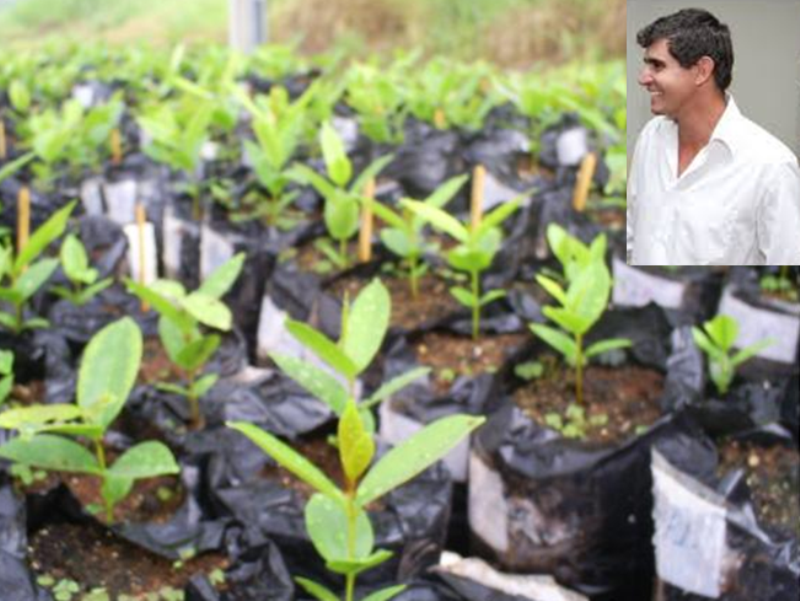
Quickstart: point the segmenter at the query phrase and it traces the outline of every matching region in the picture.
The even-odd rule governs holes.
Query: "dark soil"
[[[381,278],[382,283],[388,288],[392,301],[390,326],[408,331],[415,330],[426,324],[435,322],[456,311],[461,307],[449,292],[447,283],[432,274],[427,274],[418,281],[418,296],[415,300],[411,294],[409,282],[406,278],[390,277]],[[343,298],[346,290],[351,302],[369,282],[357,277],[341,278],[333,283],[329,291],[338,298]]]
[[[768,448],[733,440],[725,443],[719,447],[720,461],[718,471],[720,476],[733,469],[742,468],[746,469],[746,481],[752,492],[752,497],[756,514],[761,522],[792,533],[795,539],[800,539],[800,504],[798,504],[797,495],[800,488],[800,455],[796,449],[778,446]]]
[[[24,384],[15,384],[12,388],[11,392],[7,400],[4,409],[8,408],[8,403],[12,401],[18,402],[24,406],[29,406],[43,404],[46,392],[44,380],[35,380]]]
[[[143,384],[153,384],[159,382],[179,383],[183,381],[184,375],[181,369],[174,365],[170,359],[159,338],[149,338],[144,341],[142,360],[139,375],[139,382]]]
[[[39,575],[47,575],[57,580],[70,579],[80,584],[83,593],[96,588],[104,588],[112,600],[122,594],[141,595],[168,587],[181,590],[192,576],[198,573],[208,574],[217,569],[225,569],[228,564],[227,558],[218,554],[205,554],[185,562],[174,563],[131,544],[99,525],[59,523],[42,528],[31,537],[28,548],[31,568]]]
[[[413,344],[418,362],[422,365],[433,368],[435,393],[442,395],[447,394],[454,379],[460,375],[475,376],[497,370],[514,351],[530,338],[529,334],[523,333],[506,334],[494,336],[482,336],[477,342],[470,338],[441,332],[429,332],[422,336]]]
[[[619,367],[590,366],[584,370],[584,393],[585,413],[587,418],[607,416],[607,423],[600,425],[588,425],[585,430],[585,440],[602,443],[616,443],[627,439],[639,429],[649,426],[659,419],[662,413],[658,400],[663,389],[663,375],[657,371],[633,365]],[[546,367],[543,377],[533,381],[518,389],[513,396],[516,404],[538,423],[545,424],[547,415],[553,413],[564,417],[569,405],[575,403],[575,373],[550,356],[541,360]]]

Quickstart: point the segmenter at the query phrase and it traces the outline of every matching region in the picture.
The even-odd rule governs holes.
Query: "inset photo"
[[[800,0],[698,0],[684,4],[670,0],[630,0],[627,15],[627,110],[628,114],[627,259],[631,265],[800,265],[800,82]]]

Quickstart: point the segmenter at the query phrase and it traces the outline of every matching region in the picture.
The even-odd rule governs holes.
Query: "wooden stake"
[[[444,111],[442,108],[436,108],[434,115],[434,124],[436,128],[441,130],[445,129],[446,125],[446,119]]]
[[[471,196],[470,224],[473,232],[479,227],[482,219],[484,194],[486,171],[484,165],[478,165],[474,168],[472,181]]]
[[[17,254],[18,256],[27,245],[29,239],[30,225],[30,201],[31,199],[29,187],[23,186],[20,190],[18,196],[17,211]]]
[[[143,203],[137,203],[135,207],[135,217],[138,231],[139,249],[139,282],[142,286],[146,285],[145,276],[146,270],[145,234],[146,212]],[[149,311],[149,304],[142,299],[141,306],[142,313]]]
[[[573,196],[573,206],[576,211],[583,212],[586,207],[586,203],[593,176],[597,165],[597,158],[595,154],[591,152],[586,155],[582,161],[578,174]]]
[[[112,164],[117,166],[121,164],[122,160],[122,147],[121,136],[120,132],[118,128],[114,128],[111,133],[110,143],[111,147],[112,159]]]
[[[375,192],[375,180],[371,178],[365,185],[364,194],[366,201],[363,206],[361,216],[361,225],[359,235],[358,257],[360,262],[365,263],[371,260],[371,244],[374,221],[372,206],[372,202]]]
[[[5,160],[7,157],[7,151],[6,138],[5,127],[3,119],[0,116],[0,160]]]

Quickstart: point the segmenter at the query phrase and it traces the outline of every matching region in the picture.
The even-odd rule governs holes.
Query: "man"
[[[638,81],[650,94],[650,111],[657,116],[646,125],[637,140],[628,188],[627,239],[629,262],[643,265],[800,265],[800,168],[796,157],[784,144],[741,114],[732,96],[726,92],[732,79],[733,52],[729,28],[705,10],[688,9],[660,18],[637,33],[637,42],[645,49],[643,69]]]

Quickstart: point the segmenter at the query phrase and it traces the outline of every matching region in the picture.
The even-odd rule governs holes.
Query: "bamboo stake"
[[[4,122],[1,116],[0,118],[0,160],[4,160],[7,158],[7,154],[6,135]]]
[[[114,128],[111,133],[110,143],[111,147],[112,159],[112,164],[117,166],[121,164],[122,160],[122,145],[121,136],[120,132],[118,128]]]
[[[358,257],[360,262],[365,263],[371,260],[371,247],[372,235],[374,224],[374,218],[372,206],[372,202],[375,192],[375,181],[372,177],[365,185],[364,194],[365,202],[362,209],[361,218],[361,225],[359,235]]]
[[[137,225],[139,246],[138,250],[139,254],[138,260],[139,266],[139,283],[144,286],[146,283],[145,273],[146,273],[145,231],[146,215],[145,206],[141,203],[137,203],[135,209],[135,217]],[[142,299],[140,306],[143,313],[149,311],[149,304]]]
[[[30,205],[31,197],[29,187],[23,186],[18,193],[17,212],[17,255],[19,255],[28,244],[30,228]]]
[[[583,159],[579,170],[573,196],[573,207],[576,211],[583,212],[586,207],[587,198],[597,163],[597,158],[595,154],[590,152]]]
[[[471,193],[470,220],[471,228],[473,232],[479,227],[482,219],[486,169],[483,165],[477,165],[473,171],[473,175]]]
[[[440,107],[435,110],[434,117],[434,124],[436,128],[441,130],[445,129],[446,125],[446,120],[444,110]]]

